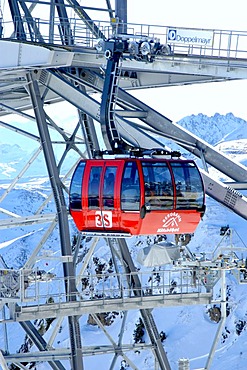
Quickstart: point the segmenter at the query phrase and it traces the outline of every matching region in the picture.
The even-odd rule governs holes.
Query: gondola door
[[[101,191],[100,198],[101,196],[101,214],[96,216],[97,222],[96,226],[104,228],[105,232],[110,231],[115,231],[115,232],[119,230],[119,205],[118,184],[119,164],[116,160],[113,165],[112,160],[110,163],[106,161],[104,169],[102,176]]]
[[[122,171],[123,173],[121,183],[120,202],[121,211],[120,213],[121,217],[120,224],[123,231],[132,235],[138,235],[140,230],[141,223],[142,221],[140,215],[140,208],[141,202],[144,203],[144,196],[141,197],[141,188],[144,188],[143,177],[140,175],[141,171],[140,165],[138,160],[127,160]]]
[[[85,221],[85,228],[89,231],[101,232],[114,231],[119,228],[119,216],[116,204],[116,178],[118,170],[118,166],[103,160],[96,160],[98,161],[87,162],[87,167],[85,173],[85,187],[83,190],[84,194],[82,212],[83,210]]]

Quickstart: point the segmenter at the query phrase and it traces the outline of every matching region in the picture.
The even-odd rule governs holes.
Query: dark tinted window
[[[139,174],[136,162],[127,162],[125,165],[122,181],[121,188],[121,209],[124,210],[139,210],[140,208],[140,185]]]
[[[166,162],[152,162],[148,161],[146,162],[142,162],[143,173],[144,177],[145,195],[145,202],[146,206],[149,210],[172,209],[173,207],[173,187],[172,183],[171,174]]]
[[[69,197],[70,203],[70,207],[73,209],[80,209],[82,208],[81,204],[82,188],[82,182],[84,171],[85,166],[85,162],[80,162],[76,169],[74,174],[72,178],[70,189],[70,199]]]
[[[175,163],[171,163],[175,180],[176,190],[176,209],[190,209],[195,208],[197,209],[202,207],[204,199],[203,185],[201,177],[198,169],[194,163],[178,162],[179,163],[173,162]]]
[[[88,189],[88,207],[91,208],[99,208],[99,195],[100,183],[100,179],[102,168],[101,166],[95,166],[91,168],[89,180]]]
[[[103,195],[103,204],[104,208],[110,208],[110,209],[114,208],[114,191],[116,176],[117,167],[113,166],[107,166],[105,172],[104,176]]]

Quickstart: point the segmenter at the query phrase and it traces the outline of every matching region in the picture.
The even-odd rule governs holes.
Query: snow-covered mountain
[[[191,369],[202,369],[205,365],[210,350],[219,324],[209,318],[208,311],[210,307],[192,306],[153,309],[153,315],[159,331],[164,331],[166,338],[163,343],[168,356],[172,370],[178,370],[178,358],[189,358]],[[247,354],[245,350],[247,339],[247,285],[239,284],[235,276],[229,271],[227,275],[227,316],[224,329],[219,341],[211,370],[246,370]],[[247,122],[230,113],[224,116],[216,113],[212,118],[201,114],[187,117],[177,123],[191,131],[235,160],[247,165]],[[234,232],[233,245],[245,249],[246,222],[211,199],[207,197],[207,210],[203,220],[198,227],[189,245],[191,253],[200,254],[213,252],[221,240],[220,227],[228,225]],[[43,161],[41,157],[39,162],[34,162],[25,178],[6,197],[2,202],[1,206],[21,216],[35,213],[49,195],[50,189]],[[22,267],[30,256],[34,248],[42,238],[46,230],[46,226],[34,225],[20,229],[1,230],[0,239],[0,254],[9,268],[17,269]],[[23,138],[20,142],[8,139],[5,132],[0,141],[0,199],[11,180],[16,177],[23,167],[24,162],[38,147],[28,146]],[[102,330],[97,327],[88,324],[88,316],[83,316],[80,322],[83,341],[83,345],[91,345],[110,344],[106,336],[103,340]],[[97,246],[94,257],[87,270],[95,272],[98,262],[106,270],[110,268],[110,252],[103,239]],[[128,314],[128,318],[124,334],[124,343],[133,344],[134,333],[139,321],[140,315],[139,311],[131,310]],[[97,370],[100,361],[100,370],[108,370],[112,355],[85,357],[84,363],[85,370]],[[154,370],[151,357],[147,354],[136,351],[129,355],[133,362],[138,364],[138,369],[147,370]],[[35,266],[61,276],[61,267],[56,261],[46,262],[41,258]],[[144,238],[133,237],[128,242],[132,256],[135,260],[139,250],[147,244]],[[58,235],[56,231],[46,242],[44,249],[53,255],[59,255]],[[10,329],[9,336],[11,343],[9,350],[13,352],[19,349],[24,340],[25,333],[21,331],[18,337]],[[64,321],[56,338],[56,347],[68,347],[67,325]],[[117,314],[111,319],[112,323],[107,329],[113,337],[117,337],[122,318],[122,313]],[[120,358],[116,364],[114,370],[127,369],[127,365]],[[54,205],[50,200],[44,208],[44,212],[50,212],[54,210]],[[84,239],[83,248],[79,253],[79,258],[83,259],[87,245]],[[4,335],[0,334],[0,348],[5,348],[4,341]],[[221,288],[219,283],[215,289],[215,294],[219,296]],[[39,364],[37,370],[46,369],[45,365]],[[75,233],[74,226],[71,221],[71,234]],[[44,336],[49,339],[49,330]],[[143,268],[140,264],[136,263],[137,268]],[[144,331],[144,340],[148,340]],[[7,217],[0,213],[1,218]]]
[[[181,126],[192,132],[197,136],[203,139],[210,144],[214,145],[222,141],[229,141],[233,136],[234,140],[238,139],[242,139],[247,137],[247,122],[240,118],[235,117],[231,112],[223,116],[217,113],[211,117],[201,114],[186,117],[178,122]]]

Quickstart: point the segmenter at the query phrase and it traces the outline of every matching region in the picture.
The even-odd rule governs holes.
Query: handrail
[[[160,298],[174,294],[182,297],[192,293],[198,295],[205,293],[206,289],[203,280],[205,272],[199,268],[195,269],[191,268],[180,268],[176,270],[163,270],[138,272],[129,274],[113,273],[109,273],[93,274],[80,276],[76,294],[79,301],[82,299],[92,301],[100,300],[104,301],[119,298],[125,300],[134,297],[133,288],[128,286],[126,281],[134,281],[134,276],[138,275],[141,283],[140,292],[140,297],[149,297],[149,299],[160,296]],[[28,305],[33,302],[36,304],[66,302],[66,293],[64,289],[64,283],[66,279],[68,286],[70,282],[74,282],[74,278],[57,277],[52,274],[37,270],[16,270],[0,269],[0,286],[1,290],[0,301],[6,302],[17,302],[21,305]]]
[[[117,25],[105,21],[93,20],[92,23],[96,24],[101,34],[103,33],[107,39],[117,36],[131,40],[135,40],[140,42],[144,40],[156,40],[165,45],[169,44],[172,55],[177,55],[198,56],[201,58],[213,58],[240,59],[247,58],[247,31],[241,31],[210,29],[182,28],[171,26],[139,24],[127,24],[127,35],[118,35]],[[90,48],[95,48],[97,41],[97,36],[92,33],[81,19],[75,18],[70,18],[69,21],[71,30],[71,34],[74,41],[74,46]],[[190,32],[206,32],[212,34],[212,41],[209,45],[205,45],[189,43],[168,42],[168,31],[172,29]],[[50,21],[39,18],[33,18],[36,28],[42,36],[45,43],[49,44],[50,40]],[[2,18],[1,23],[3,30],[1,39],[16,39],[14,32],[14,25],[12,21],[5,22]],[[54,33],[53,44],[58,45],[64,44],[64,40],[61,37],[61,19],[54,17]],[[34,32],[30,35],[30,28],[26,19],[24,17],[22,20],[24,26],[26,42],[39,43],[38,36],[36,40]]]

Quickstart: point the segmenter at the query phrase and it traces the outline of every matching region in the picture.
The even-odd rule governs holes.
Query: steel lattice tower
[[[120,357],[133,369],[140,369],[127,355],[127,351],[136,351],[135,347],[122,343],[128,311],[135,308],[140,310],[140,314],[149,338],[148,343],[137,346],[137,350],[149,350],[153,358],[154,369],[171,369],[151,308],[166,306],[165,299],[161,302],[143,296],[143,287],[130,253],[127,241],[123,238],[106,238],[120,290],[131,291],[129,302],[96,303],[89,308],[81,304],[78,283],[93,255],[96,246],[102,238],[94,237],[88,245],[78,275],[79,251],[86,238],[77,233],[72,244],[74,230],[68,211],[67,200],[71,175],[79,157],[91,158],[95,150],[101,149],[102,143],[109,149],[104,127],[99,135],[99,123],[102,123],[101,104],[106,81],[107,61],[113,50],[112,45],[116,40],[125,46],[121,53],[121,60],[115,85],[114,96],[109,107],[112,122],[116,123],[118,139],[150,148],[164,145],[164,138],[169,138],[202,160],[204,167],[202,171],[207,194],[245,219],[247,215],[246,199],[234,188],[242,188],[247,178],[246,168],[233,162],[206,143],[180,127],[144,103],[133,97],[128,90],[189,83],[216,81],[239,78],[239,70],[245,79],[246,55],[231,69],[231,49],[226,62],[225,57],[215,59],[211,55],[215,48],[219,54],[218,46],[212,46],[211,54],[205,53],[203,60],[201,50],[185,51],[186,57],[173,45],[167,43],[166,27],[158,29],[159,42],[154,30],[143,25],[129,25],[127,17],[127,0],[102,1],[98,7],[87,6],[85,1],[67,0],[53,0],[45,2],[17,0],[9,0],[1,10],[0,27],[0,102],[1,126],[38,143],[37,149],[25,163],[21,171],[1,192],[1,229],[22,228],[29,230],[32,225],[46,225],[42,237],[32,248],[31,252],[17,275],[21,290],[15,291],[14,295],[2,294],[3,325],[13,322],[21,327],[37,348],[34,355],[19,357],[6,352],[0,358],[3,368],[7,368],[7,363],[26,368],[22,363],[45,361],[52,369],[65,369],[64,360],[74,370],[88,369],[84,364],[85,356],[106,353],[112,356],[108,369],[115,370]],[[46,341],[34,324],[36,318],[48,317],[47,308],[41,304],[39,310],[28,311],[20,303],[25,294],[26,272],[33,273],[38,259],[52,234],[57,232],[63,277],[64,306],[56,305],[51,294],[50,317],[57,320],[50,340]],[[8,207],[8,197],[16,188],[28,169],[37,159],[41,152],[44,160],[51,194],[33,212],[13,213]],[[80,317],[90,313],[111,345],[98,348],[83,346],[81,335]],[[118,338],[112,338],[100,320],[98,314],[107,311],[124,311]],[[77,118],[69,130],[53,118],[52,109],[57,104],[73,107]],[[54,348],[54,339],[60,327],[64,315],[68,320],[69,348]],[[213,180],[207,172],[207,164],[211,165],[232,179],[231,186]],[[10,114],[33,123],[36,132],[7,122]],[[210,302],[211,294],[207,292],[197,300],[199,304]],[[47,204],[52,200],[53,211],[47,211]],[[2,261],[4,272],[12,268]],[[63,148],[57,157],[57,144]],[[71,151],[76,155],[71,165]],[[63,167],[70,168],[65,174]],[[195,299],[191,296],[188,303]]]

